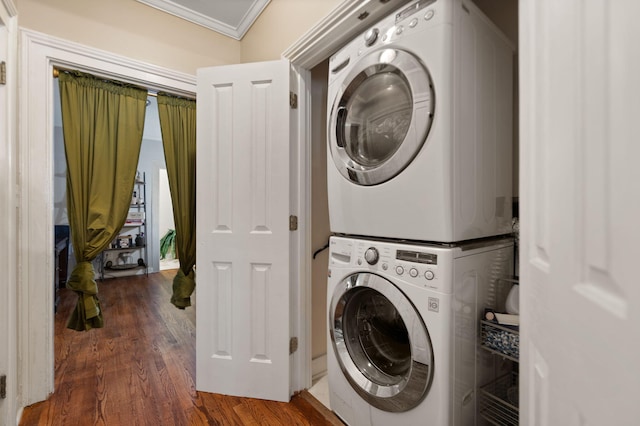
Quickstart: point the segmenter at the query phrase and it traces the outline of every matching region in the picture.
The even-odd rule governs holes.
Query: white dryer
[[[328,290],[328,378],[331,409],[349,426],[392,425],[468,426],[476,424],[477,414],[476,398],[478,386],[485,384],[501,373],[492,354],[478,349],[479,321],[485,307],[495,306],[495,289],[498,279],[511,275],[513,263],[513,242],[508,239],[496,240],[479,245],[450,248],[425,245],[411,245],[331,236]]]
[[[330,58],[328,88],[328,181],[330,228],[335,233],[422,241],[453,242],[511,233],[512,177],[512,74],[513,50],[510,43],[470,0],[416,0],[377,23]]]

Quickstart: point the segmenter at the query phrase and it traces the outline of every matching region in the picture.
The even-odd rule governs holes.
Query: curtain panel
[[[58,77],[60,92],[64,142],[67,167],[67,206],[73,247],[77,264],[70,276],[66,286],[78,294],[77,306],[68,321],[67,327],[79,331],[103,327],[103,318],[92,261],[105,249],[121,229],[125,222],[131,201],[143,133],[146,108],[147,90],[100,79],[87,74],[76,72],[61,72]]]
[[[173,209],[174,220],[176,228],[176,250],[180,268],[173,282],[173,291],[171,303],[181,309],[191,306],[190,297],[195,288],[195,276],[194,267],[196,260],[196,203],[196,101],[174,97],[160,93],[157,98],[161,130],[166,164]]]

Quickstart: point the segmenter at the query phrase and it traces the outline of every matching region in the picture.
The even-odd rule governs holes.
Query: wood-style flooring
[[[199,392],[195,391],[195,307],[180,311],[170,304],[170,288],[175,271],[165,271],[154,274],[105,280],[99,283],[99,297],[103,308],[105,327],[87,332],[77,332],[64,327],[77,298],[72,291],[60,289],[60,301],[55,320],[55,391],[46,401],[32,405],[24,410],[20,425],[103,425],[110,426],[151,425],[157,426],[184,425],[343,425],[335,416],[306,391],[296,394],[289,403],[283,403]]]

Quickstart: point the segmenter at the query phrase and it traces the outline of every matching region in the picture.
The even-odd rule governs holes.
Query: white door
[[[521,300],[522,322],[520,378],[521,425],[638,425],[640,421],[640,281],[636,270],[640,257],[640,135],[637,130],[640,113],[640,50],[637,42],[640,38],[640,3],[635,0],[592,1],[520,0],[521,204]]]
[[[290,396],[289,329],[289,305],[290,275],[289,271],[290,153],[289,63],[285,61],[270,62],[217,67],[199,70],[197,78],[197,310],[197,389],[201,391],[282,401],[288,401]]]

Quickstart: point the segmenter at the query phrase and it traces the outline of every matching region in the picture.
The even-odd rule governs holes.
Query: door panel
[[[640,155],[636,125],[640,107],[634,94],[640,93],[640,58],[636,44],[640,31],[635,18],[640,12],[640,4],[632,1],[608,2],[562,2],[520,1],[521,115],[521,228],[522,232],[521,291],[522,332],[521,339],[521,422],[526,425],[561,425],[637,424],[640,412],[636,394],[640,376],[640,291],[634,264],[637,260],[637,242],[640,238],[638,184],[640,177],[637,159]]]
[[[197,389],[202,391],[283,401],[289,401],[289,203],[289,65],[287,61],[270,62],[209,68],[198,70],[197,247]]]

